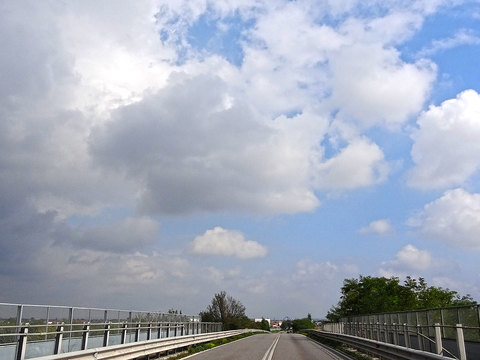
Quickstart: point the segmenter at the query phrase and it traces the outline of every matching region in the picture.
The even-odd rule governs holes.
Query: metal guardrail
[[[455,340],[442,338],[442,329],[451,327],[446,325],[435,324],[431,326],[434,336],[430,337],[424,334],[426,327],[418,325],[412,326],[405,324],[392,324],[344,323],[328,323],[323,325],[324,332],[328,332],[352,336],[354,338],[362,338],[372,340],[380,343],[384,343],[420,351],[424,351],[440,355],[447,354],[455,359],[467,360],[466,343],[464,337],[464,333],[465,327],[458,323],[453,327],[456,334]],[[454,341],[456,349],[456,355],[444,347],[445,342],[451,342]],[[430,333],[428,328],[426,334]]]
[[[181,336],[174,338],[168,338],[152,340],[148,340],[129,344],[124,344],[102,348],[97,348],[88,350],[73,352],[65,354],[60,354],[36,358],[39,360],[62,360],[66,359],[73,360],[107,360],[111,359],[120,360],[128,360],[160,353],[170,350],[187,347],[194,344],[206,342],[233,336],[252,331],[247,329],[237,330],[195,335]]]
[[[175,337],[217,332],[222,330],[221,323],[201,323],[198,316],[154,312],[55,306],[6,304],[0,303],[0,360],[22,360],[57,354],[68,353],[96,348],[116,346]]]
[[[437,323],[441,325],[441,334],[443,339],[456,339],[456,332],[455,328],[456,324],[462,324],[464,328],[464,336],[466,341],[475,341],[480,342],[480,305],[466,305],[462,306],[416,310],[360,315],[353,315],[339,318],[339,323],[343,323],[346,329],[346,333],[350,335],[349,329],[354,328],[356,324],[365,324],[376,325],[377,323],[390,325],[395,324],[408,324],[408,326],[417,328],[425,335],[431,337],[435,336],[435,330],[433,326]]]
[[[319,337],[325,338],[343,343],[360,349],[368,353],[371,353],[387,359],[410,360],[445,360],[444,356],[427,352],[386,343],[354,336],[323,331],[309,330],[304,330],[304,331]]]

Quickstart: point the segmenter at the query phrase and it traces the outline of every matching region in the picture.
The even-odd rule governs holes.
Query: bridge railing
[[[478,305],[463,306],[376,314],[344,317],[337,323],[328,323],[323,325],[323,330],[339,334],[344,334],[368,339],[418,350],[449,356],[463,360],[467,359],[480,359],[480,329],[479,322],[480,314]]]
[[[124,310],[72,307],[33,305],[7,304],[0,303],[0,360],[22,360],[45,356],[142,341],[189,335],[201,334],[222,331],[221,323],[201,323],[199,316],[191,316],[158,312],[134,311]]]

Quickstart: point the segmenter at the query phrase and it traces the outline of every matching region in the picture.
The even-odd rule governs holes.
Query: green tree
[[[296,332],[303,329],[313,329],[315,328],[315,324],[307,317],[307,318],[293,320],[292,324],[292,328],[294,332]]]
[[[224,330],[229,330],[241,328],[246,323],[245,318],[245,308],[241,302],[228,295],[224,290],[214,296],[210,305],[208,305],[207,309],[199,314],[203,322],[222,322]]]
[[[281,328],[281,329],[285,331],[291,328],[292,326],[292,321],[289,319],[282,321]]]
[[[327,319],[331,321],[336,321],[341,317],[357,315],[410,310],[476,304],[476,303],[469,294],[462,297],[455,291],[438,287],[428,286],[423,278],[420,277],[418,281],[408,276],[402,285],[397,277],[386,278],[384,277],[366,277],[360,276],[360,279],[345,279],[341,291],[342,294],[337,305],[331,308],[327,315]]]
[[[268,321],[262,317],[262,322],[261,320],[260,327],[261,329],[266,331],[270,331],[270,325]]]

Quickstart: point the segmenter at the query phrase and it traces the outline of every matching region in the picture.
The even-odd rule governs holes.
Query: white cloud
[[[339,117],[351,118],[363,126],[369,126],[380,124],[394,128],[404,123],[409,117],[421,110],[424,102],[429,94],[433,82],[436,76],[436,68],[433,63],[423,60],[413,64],[404,63],[400,58],[400,54],[395,48],[386,48],[379,42],[367,45],[359,43],[341,49],[331,57],[332,71],[333,102],[340,108]]]
[[[381,220],[374,221],[369,224],[369,226],[361,228],[359,231],[360,233],[365,234],[372,233],[380,235],[385,235],[391,232],[392,232],[393,229],[388,219],[379,219]]]
[[[384,262],[379,270],[380,276],[391,277],[391,276],[404,277],[408,275],[416,277],[416,274],[412,274],[412,272],[424,272],[440,265],[438,259],[434,259],[429,251],[425,250],[421,250],[410,244],[400,250],[395,256],[395,260]]]
[[[265,257],[268,251],[267,247],[262,245],[257,242],[245,239],[244,235],[238,231],[227,230],[220,227],[215,227],[213,230],[207,230],[202,236],[197,236],[191,244],[191,254],[200,255],[234,256],[241,259],[245,259],[261,257]]]
[[[323,163],[317,165],[316,180],[317,186],[321,188],[334,189],[351,189],[378,184],[386,179],[390,169],[389,164],[385,161],[383,152],[376,144],[365,138],[360,138],[353,141],[343,149],[335,156],[327,160]]]
[[[463,45],[476,45],[480,44],[480,39],[472,30],[466,29],[460,29],[455,33],[453,37],[443,39],[439,40],[434,40],[430,46],[422,49],[417,55],[419,57],[431,56],[443,51],[456,47]]]
[[[415,165],[409,174],[408,185],[422,189],[439,188],[444,188],[454,185],[461,185],[480,169],[480,116],[480,95],[473,90],[468,90],[461,93],[454,99],[447,100],[439,106],[431,106],[428,111],[423,112],[418,119],[418,127],[411,136],[414,142],[411,153]]]
[[[452,247],[476,250],[480,250],[480,239],[478,235],[480,232],[480,194],[471,194],[460,188],[446,191],[442,197],[424,206],[424,210],[407,220],[407,225],[417,227],[419,233],[426,238],[436,241],[442,241],[448,244]]]

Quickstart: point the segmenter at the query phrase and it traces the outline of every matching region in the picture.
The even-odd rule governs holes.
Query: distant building
[[[255,318],[254,321],[257,322],[262,322],[263,318]],[[266,322],[267,320],[269,324],[271,327],[270,319],[265,318]]]
[[[270,327],[273,328],[277,328],[281,327],[283,321],[281,320],[271,320],[270,323]]]

